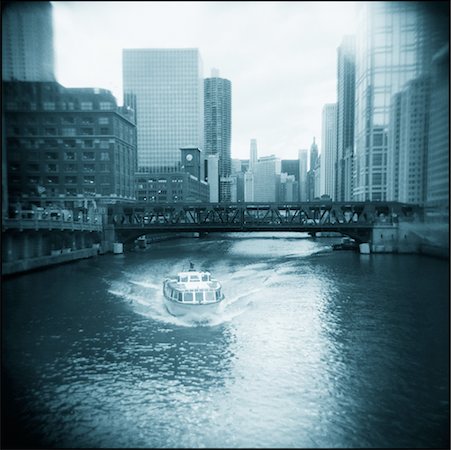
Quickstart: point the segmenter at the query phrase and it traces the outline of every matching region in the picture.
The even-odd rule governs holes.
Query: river
[[[376,447],[449,447],[449,261],[416,255],[366,254],[331,250],[332,238],[311,239],[295,233],[251,234],[210,235],[200,239],[181,239],[154,243],[150,248],[117,255],[105,255],[5,279],[2,283],[2,355],[3,447],[152,447],[191,448],[234,447],[271,448]],[[203,324],[170,316],[163,306],[162,279],[188,267],[191,260],[198,269],[210,270],[221,282],[226,296],[223,311]]]

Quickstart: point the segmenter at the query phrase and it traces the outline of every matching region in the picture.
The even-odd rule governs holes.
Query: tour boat
[[[195,270],[191,262],[189,271],[179,272],[176,279],[165,279],[163,285],[164,302],[169,313],[175,316],[182,316],[190,314],[195,318],[202,318],[215,313],[219,310],[221,303],[224,298],[221,285],[216,279],[212,278],[210,272],[206,271],[199,271]]]

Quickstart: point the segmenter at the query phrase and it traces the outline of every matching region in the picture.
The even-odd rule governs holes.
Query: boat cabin
[[[210,282],[211,280],[211,274],[208,272],[202,272],[191,271],[187,272],[181,272],[178,274],[177,281],[179,283],[183,283],[204,282]]]

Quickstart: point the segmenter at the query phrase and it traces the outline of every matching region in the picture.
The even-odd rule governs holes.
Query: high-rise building
[[[312,201],[315,197],[315,170],[318,166],[318,149],[314,136],[313,142],[310,148],[310,160],[309,169],[307,175],[307,190],[308,194],[307,196],[307,200]]]
[[[299,195],[299,199],[302,203],[308,200],[307,179],[307,169],[308,149],[299,149],[299,173],[298,177]]]
[[[70,207],[86,199],[117,201],[135,200],[134,176],[136,169],[136,128],[133,118],[133,112],[123,107],[118,107],[115,98],[110,91],[96,88],[66,88],[55,82],[5,82],[3,87],[7,162],[10,204],[18,202],[45,206],[50,203]]]
[[[254,172],[248,171],[244,173],[244,178],[243,182],[244,188],[244,201],[247,202],[252,202],[255,200],[254,195]]]
[[[210,195],[209,200],[210,202],[215,203],[219,202],[220,196],[219,187],[220,189],[219,180],[219,154],[210,154],[207,156],[208,160],[208,182],[210,190],[209,195]]]
[[[409,81],[402,90],[393,97],[388,131],[389,153],[390,158],[387,171],[389,183],[387,187],[387,194],[390,199],[406,203],[424,204],[426,192],[426,173],[427,167],[430,84],[429,76],[422,76]]]
[[[281,159],[273,155],[272,154],[271,156],[261,157],[255,166],[254,171],[254,196],[253,200],[257,202],[275,202],[277,198],[278,188],[278,180],[280,179],[281,169]]]
[[[427,163],[427,183],[426,204],[449,210],[449,94],[449,43],[441,48],[434,56],[432,63],[431,92],[429,126],[428,154]]]
[[[285,172],[281,172],[278,184],[278,189],[277,202],[294,202],[298,201],[298,197],[299,193],[298,184],[294,175],[290,175]]]
[[[324,105],[322,115],[322,147],[321,158],[320,195],[328,195],[331,199],[335,199],[336,173],[337,149],[337,103]]]
[[[353,183],[352,180],[352,164],[354,149],[354,119],[355,97],[355,36],[344,36],[341,44],[337,50],[337,155],[336,188],[335,199],[338,201],[351,200]]]
[[[2,80],[7,81],[54,81],[54,58],[53,35],[52,6],[50,2],[32,1],[7,1],[2,6]]]
[[[255,166],[258,161],[257,143],[256,139],[251,139],[250,144],[250,150],[249,169],[252,172]]]
[[[138,172],[168,173],[177,171],[180,160],[180,148],[190,146],[204,149],[204,96],[202,62],[198,49],[123,49],[123,71],[124,105],[132,107],[136,111],[138,158]],[[202,178],[205,164],[201,164]]]
[[[219,78],[219,74],[217,70],[213,70],[215,75],[204,80],[204,123],[205,131],[204,148],[206,156],[217,154],[219,157],[219,175],[220,179],[219,192],[219,201],[231,201],[230,189],[231,161],[231,83],[228,79]]]
[[[298,159],[290,160],[292,159],[288,160],[281,160],[281,172],[284,173],[295,176],[295,179],[298,180],[299,174],[299,161]]]
[[[363,2],[358,4],[358,21],[356,41],[356,67],[355,152],[354,167],[355,173],[354,200],[391,200],[387,194],[387,187],[390,183],[388,169],[389,149],[387,136],[392,96],[403,88],[408,81],[418,77],[430,69],[432,54],[443,34],[440,20],[447,21],[446,16],[442,18],[440,3],[446,8],[448,2]]]

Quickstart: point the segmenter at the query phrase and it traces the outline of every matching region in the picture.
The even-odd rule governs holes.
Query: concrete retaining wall
[[[53,265],[95,256],[98,254],[98,248],[94,247],[85,249],[70,251],[62,253],[32,258],[29,258],[15,261],[2,263],[2,275],[10,275],[28,271]]]

